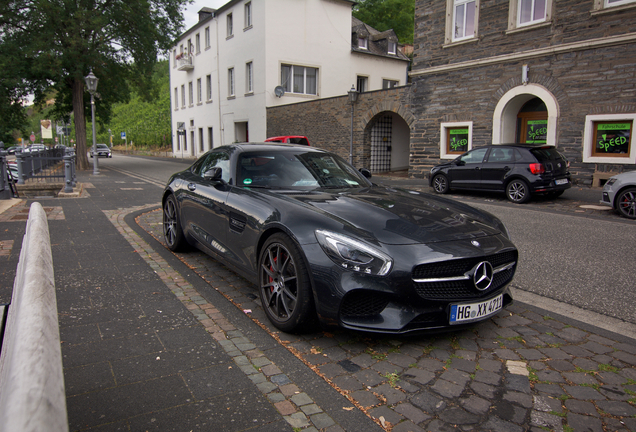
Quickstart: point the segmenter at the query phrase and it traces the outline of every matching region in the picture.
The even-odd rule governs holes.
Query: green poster
[[[467,128],[455,129],[449,129],[449,134],[448,153],[462,153],[468,150],[468,141],[469,129]]]
[[[530,120],[527,122],[526,143],[541,144],[545,144],[547,141],[547,120]]]
[[[597,123],[596,146],[596,153],[609,154],[607,153],[620,154],[628,154],[631,138],[631,123]]]

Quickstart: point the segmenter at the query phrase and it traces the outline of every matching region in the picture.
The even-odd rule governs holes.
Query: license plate
[[[566,184],[568,183],[568,179],[557,179],[556,181],[555,179],[555,184],[558,185]]]
[[[501,294],[496,297],[485,301],[476,303],[454,304],[451,305],[450,324],[455,324],[477,320],[487,317],[501,310],[503,305],[503,294]]]

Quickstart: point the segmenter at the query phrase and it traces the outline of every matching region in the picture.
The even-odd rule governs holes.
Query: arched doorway
[[[386,111],[376,115],[367,125],[366,130],[370,146],[370,170],[375,173],[392,171],[407,170],[409,166],[410,138],[410,128],[404,119],[394,112]]]
[[[517,115],[516,142],[538,144],[545,144],[547,141],[547,131],[548,115],[545,103],[539,98],[535,97],[524,104]]]
[[[525,134],[529,129],[534,133],[539,125],[546,130],[541,141],[549,145],[556,145],[556,133],[559,114],[559,107],[556,97],[543,86],[535,84],[526,84],[528,85],[514,87],[508,91],[499,99],[493,114],[493,144],[520,142],[524,132],[523,125],[526,125]],[[525,142],[530,142],[525,135]]]

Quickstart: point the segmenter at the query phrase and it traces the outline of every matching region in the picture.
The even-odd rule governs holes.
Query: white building
[[[170,73],[173,141],[173,154],[177,157],[195,157],[214,147],[235,142],[262,141],[266,138],[266,107],[344,95],[354,84],[360,92],[407,84],[408,58],[397,49],[397,38],[392,30],[380,33],[352,17],[352,0],[232,0],[217,10],[203,8],[199,13],[199,22],[181,36],[170,57]]]

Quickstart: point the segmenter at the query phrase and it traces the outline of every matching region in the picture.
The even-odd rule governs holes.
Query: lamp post
[[[109,137],[109,147],[113,148],[112,147],[112,132],[110,128],[108,129]]]
[[[352,87],[350,91],[348,91],[349,101],[351,105],[351,127],[350,150],[349,161],[353,166],[353,125],[354,109],[354,105],[357,101],[358,93],[352,84]]]
[[[91,96],[92,123],[92,131],[93,145],[92,149],[93,155],[93,175],[99,175],[98,156],[96,150],[96,139],[95,116],[95,112],[94,93],[96,92],[98,81],[99,80],[93,73],[91,67],[90,73],[85,78],[86,86]]]

